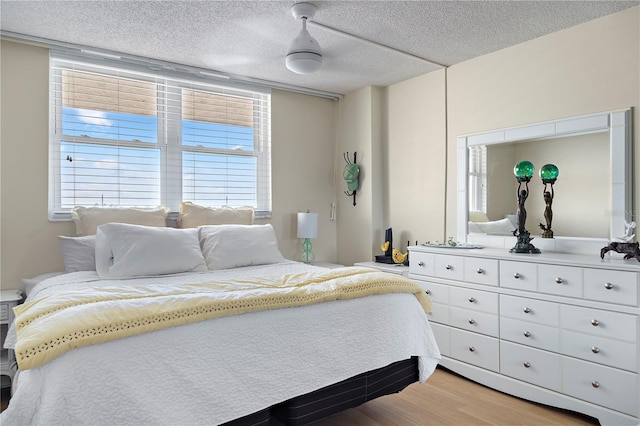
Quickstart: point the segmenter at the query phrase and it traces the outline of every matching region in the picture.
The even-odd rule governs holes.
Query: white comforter
[[[390,294],[233,316],[194,323],[73,350],[39,367],[22,372],[18,376],[16,390],[6,411],[0,415],[1,425],[53,424],[185,425],[218,424],[252,413],[296,396],[411,356],[420,358],[420,381],[426,380],[434,370],[440,355],[425,313],[412,294]],[[288,272],[299,272],[313,267],[292,262],[214,272],[129,280],[131,285],[177,281],[199,282],[259,275],[278,276]],[[36,287],[29,296],[31,300],[69,288],[93,288],[99,279],[94,272],[78,272],[48,279]],[[5,345],[11,347],[16,339],[12,330]]]

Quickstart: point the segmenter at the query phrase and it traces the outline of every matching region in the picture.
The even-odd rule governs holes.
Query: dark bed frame
[[[223,424],[223,426],[297,426],[304,425],[314,422],[381,396],[399,392],[409,385],[419,380],[418,363],[417,356],[406,360],[399,361],[378,369],[363,373],[340,382],[294,398],[249,415]]]

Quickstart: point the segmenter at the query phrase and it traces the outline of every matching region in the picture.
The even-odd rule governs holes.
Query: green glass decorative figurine
[[[540,168],[539,175],[544,185],[543,196],[545,203],[545,209],[544,214],[546,225],[540,223],[539,226],[543,231],[542,238],[553,238],[554,236],[551,228],[552,218],[553,218],[552,205],[554,197],[554,190],[553,186],[556,181],[559,174],[559,169],[553,164],[546,164]],[[547,190],[547,185],[550,185],[550,191]]]
[[[535,169],[533,164],[530,162],[525,160],[518,163],[514,166],[514,174],[518,180],[518,182],[524,181],[528,182],[533,177]]]
[[[514,174],[518,183],[517,195],[518,205],[517,214],[518,224],[518,228],[513,232],[517,239],[516,245],[509,250],[513,253],[540,253],[540,250],[530,243],[532,239],[529,232],[525,228],[527,213],[525,207],[525,202],[529,194],[528,184],[534,174],[535,169],[532,163],[526,160],[518,163],[514,166]]]

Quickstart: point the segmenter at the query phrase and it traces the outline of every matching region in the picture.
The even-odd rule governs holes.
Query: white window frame
[[[176,212],[181,201],[191,201],[182,199],[182,160],[183,152],[198,152],[239,156],[255,156],[257,160],[256,204],[256,217],[267,217],[271,216],[271,171],[270,94],[269,90],[213,84],[200,78],[185,78],[184,74],[163,72],[159,74],[127,64],[120,64],[116,61],[109,61],[106,67],[103,62],[96,64],[86,60],[70,59],[64,55],[57,56],[52,52],[50,71],[51,79],[50,95],[51,109],[50,113],[49,164],[49,220],[71,220],[71,209],[61,208],[61,169],[59,159],[62,140],[83,143],[109,144],[109,141],[87,137],[70,137],[62,135],[62,104],[61,97],[55,95],[56,83],[62,68],[99,73],[116,77],[119,72],[138,74],[140,80],[158,83],[162,88],[157,90],[158,110],[158,135],[157,144],[131,141],[117,141],[122,146],[128,146],[160,149],[161,204]],[[182,145],[182,123],[181,92],[183,88],[223,94],[245,94],[249,92],[258,100],[253,102],[254,108],[254,151],[240,151],[215,148],[186,146]],[[169,98],[173,104],[167,108]]]

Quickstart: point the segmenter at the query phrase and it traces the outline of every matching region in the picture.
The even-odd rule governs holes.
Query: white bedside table
[[[368,262],[358,262],[353,265],[356,266],[367,267],[380,270],[386,272],[388,272],[404,276],[404,277],[408,277],[409,273],[409,267],[401,264],[387,264],[370,261]]]
[[[17,306],[22,299],[22,292],[19,290],[2,290],[0,294],[0,341],[3,347],[8,331],[9,327],[14,318],[13,307]],[[10,386],[17,368],[15,364],[15,355],[13,350],[5,349],[2,347],[0,351],[0,387],[4,388]]]

